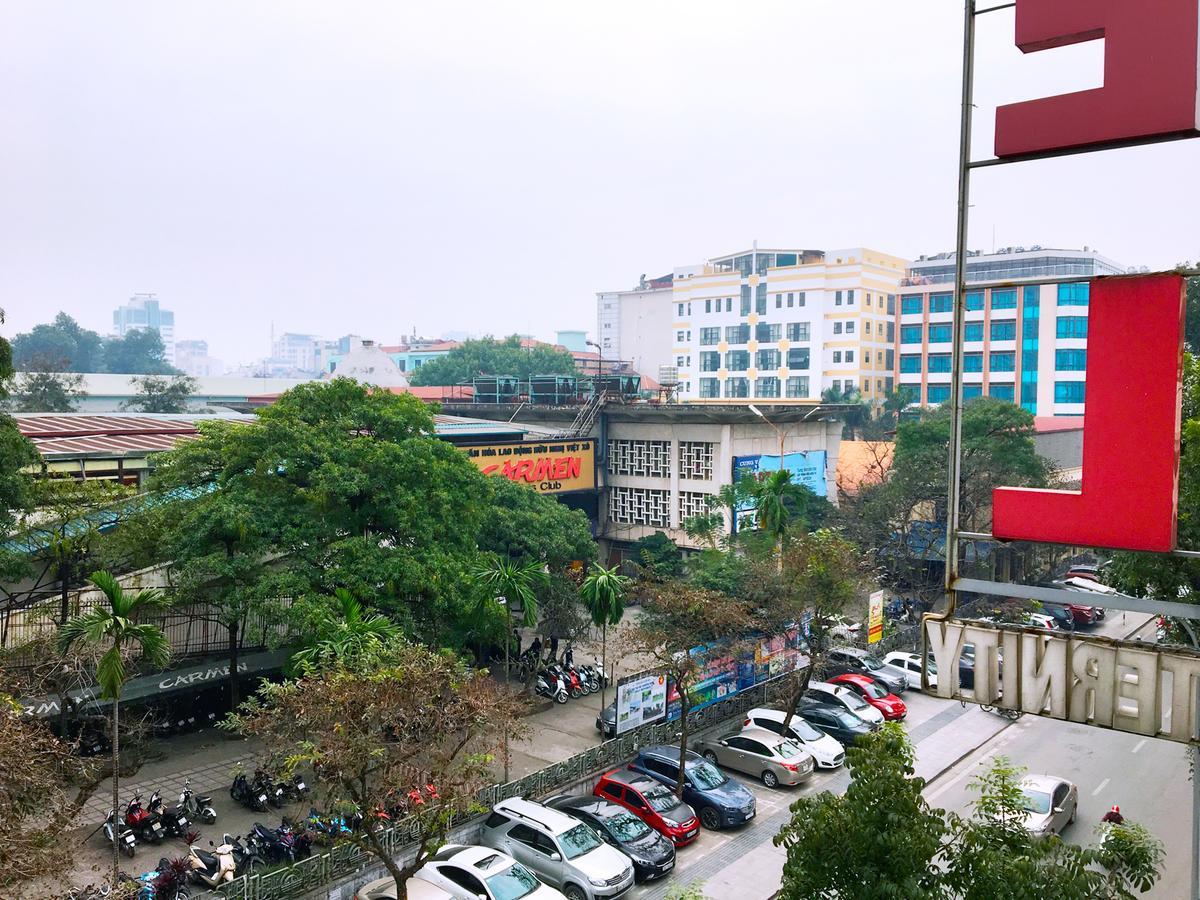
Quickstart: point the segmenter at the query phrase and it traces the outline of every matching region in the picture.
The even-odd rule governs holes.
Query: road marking
[[[1135,754],[1147,743],[1147,739],[1143,739],[1130,751]]]
[[[1091,796],[1094,797],[1098,795],[1109,783],[1110,779],[1106,777],[1103,781],[1098,784],[1096,788],[1092,791]]]
[[[975,770],[978,766],[982,766],[989,758],[997,753],[998,747],[988,751],[975,760],[973,765],[968,766],[948,781],[942,784],[925,798],[928,803],[932,804],[943,794],[969,776],[976,774]]]

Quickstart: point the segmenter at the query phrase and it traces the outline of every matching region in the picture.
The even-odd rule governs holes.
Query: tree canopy
[[[29,332],[17,334],[12,341],[13,363],[18,371],[91,373],[104,372],[123,374],[168,374],[176,371],[165,361],[165,349],[159,332],[155,329],[139,329],[128,332],[124,337],[101,337],[97,332],[81,327],[76,320],[61,311],[52,322],[36,325]]]
[[[531,348],[521,347],[521,337],[513,335],[501,340],[490,338],[466,341],[445,355],[424,363],[411,374],[410,382],[418,386],[459,384],[481,375],[497,375],[527,378],[531,375],[557,374],[576,375],[576,366],[570,353],[552,346],[540,344]]]
[[[8,405],[16,412],[27,412],[63,413],[76,411],[80,400],[89,396],[83,386],[83,376],[77,373],[49,372],[26,372],[16,376],[13,381],[12,395]]]
[[[137,393],[122,404],[122,409],[148,413],[182,413],[187,411],[189,399],[196,389],[196,379],[185,375],[175,375],[170,377],[153,375],[131,378],[130,382],[138,388]]]

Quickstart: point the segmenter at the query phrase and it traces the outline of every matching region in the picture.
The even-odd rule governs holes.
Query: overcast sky
[[[115,308],[135,292],[155,292],[176,314],[176,337],[208,339],[212,353],[233,365],[268,353],[270,328],[336,337],[350,331],[390,343],[407,334],[526,332],[549,339],[557,328],[595,328],[595,291],[628,288],[639,278],[748,246],[871,247],[909,257],[953,247],[962,9],[955,0],[788,0],[784,2],[493,0],[411,2],[38,2],[0,4],[0,296],[9,336],[64,310],[104,334]],[[1166,266],[1200,255],[1196,225],[1200,142],[1185,142],[982,170],[975,178],[972,245],[1092,246],[1124,265]],[[1100,85],[1102,43],[1023,55],[1012,46],[1012,13],[1006,10],[980,19],[975,155],[989,154],[995,104]]]

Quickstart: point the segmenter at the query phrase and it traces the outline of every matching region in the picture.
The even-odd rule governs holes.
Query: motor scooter
[[[268,808],[269,799],[266,791],[251,783],[250,779],[243,773],[239,773],[235,778],[230,789],[230,798],[257,812],[265,812]]]
[[[549,669],[543,669],[538,673],[535,683],[535,693],[553,700],[558,703],[565,704],[569,698],[565,686]]]
[[[166,808],[160,792],[154,790],[147,804],[146,809],[150,814],[158,817],[166,834],[175,837],[185,837],[191,828],[191,823],[181,806]]]
[[[124,821],[137,835],[141,839],[156,844],[160,843],[167,836],[162,822],[159,817],[151,812],[143,806],[140,794],[136,794],[127,804],[124,815]]]
[[[116,826],[114,812],[110,810],[102,827],[106,838],[110,843],[119,842],[121,852],[128,857],[133,858],[137,842],[136,836],[131,828],[123,822]]]
[[[210,796],[195,795],[190,788],[190,779],[185,779],[184,787],[179,796],[179,807],[191,820],[211,824],[216,821],[217,815]]]
[[[210,851],[202,851],[193,843],[189,848],[189,860],[191,864],[193,881],[198,884],[214,887],[234,880],[244,874],[252,874],[264,866],[265,862],[253,847],[246,848],[241,845],[240,840],[225,833],[222,838],[222,843],[214,847],[213,842],[209,841]]]

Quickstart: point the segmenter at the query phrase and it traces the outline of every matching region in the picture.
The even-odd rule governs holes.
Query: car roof
[[[413,877],[406,882],[407,896],[412,900],[453,900],[453,895],[438,886],[419,878]],[[359,888],[355,894],[356,898],[371,898],[371,900],[394,900],[397,893],[394,879],[386,877],[368,883]]]
[[[863,658],[869,655],[867,651],[859,648],[853,647],[844,646],[832,648],[830,652],[835,652],[853,656],[860,658]]]
[[[493,848],[478,846],[458,846],[457,851],[437,861],[451,862],[460,866],[478,867],[480,862],[498,855],[507,862],[505,854]],[[438,856],[442,856],[440,851]]]
[[[903,651],[892,651],[885,655],[885,660],[896,659],[902,659],[913,662],[920,663],[920,655],[916,653]]]
[[[678,763],[679,753],[678,747],[665,745],[656,745],[642,748],[639,752],[639,755],[647,755],[661,758]],[[700,755],[694,752],[689,750],[686,755],[686,761],[692,761],[701,759]]]
[[[607,818],[617,814],[627,812],[623,807],[611,801],[591,794],[587,795],[559,795],[551,798],[545,802],[555,808],[586,812],[599,818]]]
[[[835,686],[848,682],[853,683],[875,683],[875,678],[859,673],[847,673],[832,677],[829,683]]]
[[[577,820],[562,812],[522,798],[509,798],[498,803],[493,807],[495,811],[505,814],[514,820],[531,822],[540,826],[556,835],[567,831],[579,824]]]
[[[602,780],[614,781],[640,790],[652,786],[660,786],[660,782],[643,773],[629,769],[616,769],[602,775]]]
[[[753,716],[757,717],[766,718],[776,721],[782,722],[786,715],[784,711],[768,708],[755,708],[750,710],[746,713],[747,717]]]
[[[1070,786],[1071,782],[1067,779],[1056,776],[1046,775],[1027,775],[1021,782],[1021,787],[1025,787],[1052,793],[1061,783]]]

